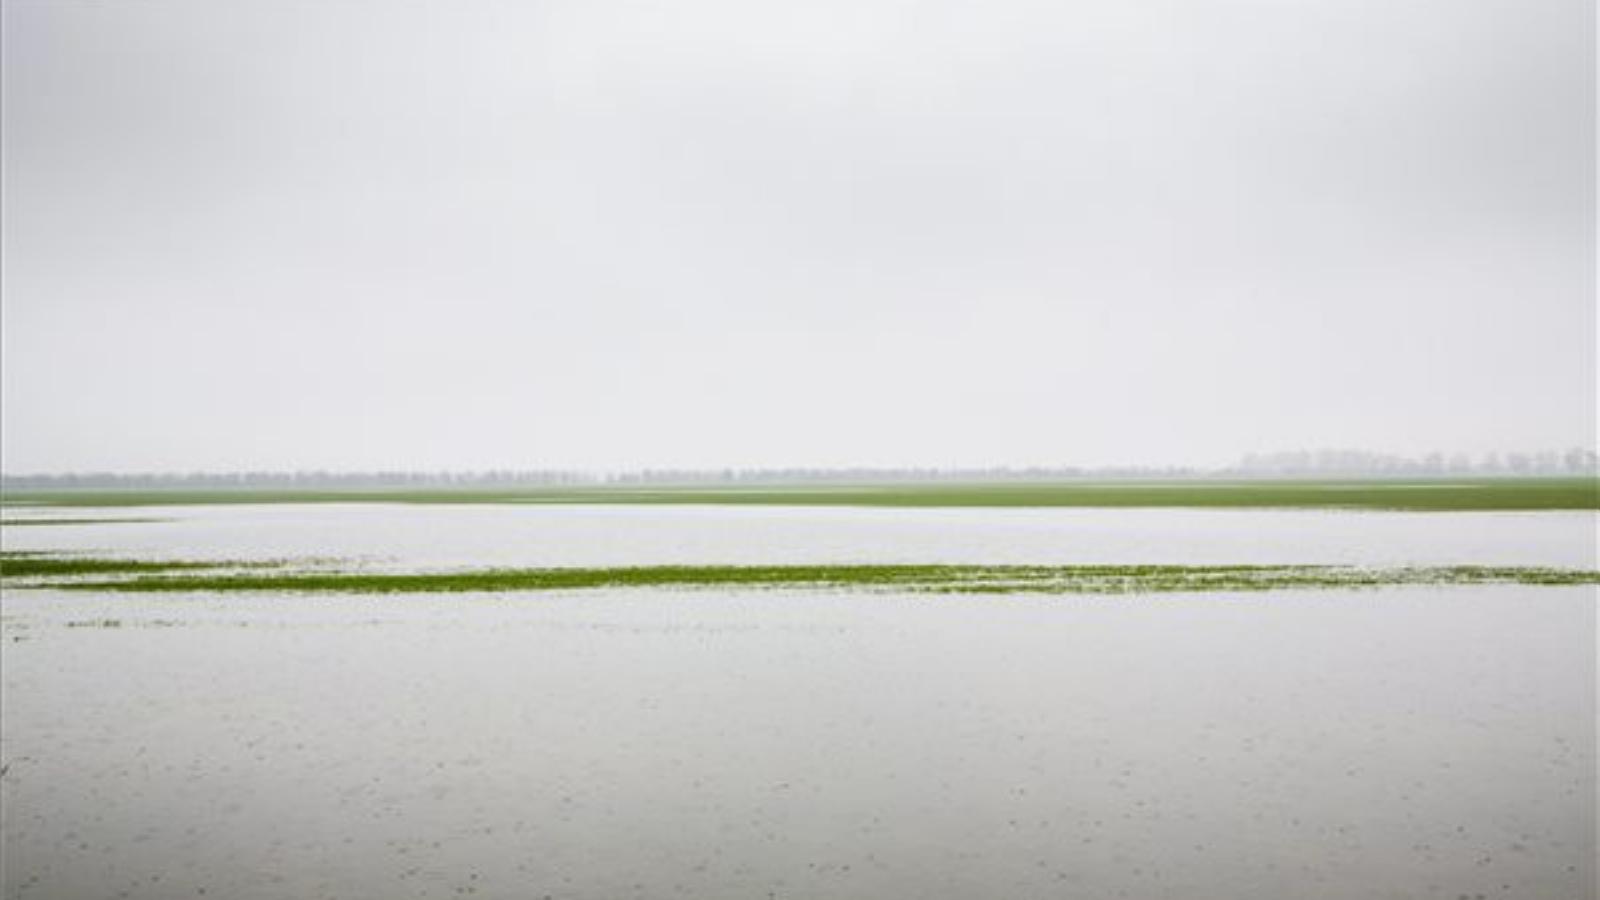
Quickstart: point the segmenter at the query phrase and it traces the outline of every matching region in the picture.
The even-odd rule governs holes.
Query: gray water
[[[1173,509],[934,509],[767,507],[330,504],[314,505],[166,507],[147,510],[7,510],[7,517],[167,517],[170,521],[131,525],[25,527],[5,530],[4,543],[9,550],[78,549],[203,558],[344,557],[408,567],[852,562],[893,563],[1176,563],[1432,565],[1468,564],[1596,567],[1597,516],[1583,512],[1493,513],[1335,512],[1309,510]]]
[[[1596,594],[1593,588],[1455,588],[1153,597],[938,597],[787,592],[635,591],[432,597],[130,596],[11,591],[4,596],[0,879],[5,897],[990,898],[1592,898],[1595,893]],[[976,561],[1482,563],[1594,566],[1594,516],[1191,511],[392,507],[219,508],[156,511],[171,523],[6,529],[6,548],[75,547],[170,556],[355,555],[398,566],[779,561]]]

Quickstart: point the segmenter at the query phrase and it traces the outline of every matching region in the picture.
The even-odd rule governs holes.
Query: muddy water
[[[3,598],[3,893],[5,898],[652,897],[1590,898],[1595,894],[1595,589],[1499,587],[1144,598],[929,597],[661,591],[441,598],[137,597],[13,591]],[[1513,562],[1563,562],[1552,519],[1521,517],[1499,539],[1453,525],[1398,541],[1385,521],[1367,546],[1326,522],[1298,526],[1256,516],[1327,543],[1285,546],[1281,530],[1253,544],[1229,532],[1196,534],[1151,562],[1243,552],[1453,562],[1482,542]],[[723,528],[724,553],[759,555],[759,542],[787,534],[769,558],[831,558],[835,539],[781,520],[691,513],[676,538],[650,510],[643,521],[613,514],[610,544],[579,525],[566,545],[479,551],[535,561],[595,561],[643,544],[647,554],[684,557]],[[910,514],[856,531],[858,554],[1014,553],[1080,553],[1016,535],[1070,526],[980,517],[964,541],[940,515]],[[248,539],[229,533],[231,510],[166,524],[10,529],[5,538],[121,549],[241,554]],[[400,560],[455,559],[454,525],[423,555],[350,526],[369,510],[276,509],[256,531],[283,553],[306,521],[341,541],[332,553],[368,552]],[[1136,535],[1107,523],[1102,552]],[[561,534],[543,510],[535,529]],[[1021,544],[982,546],[996,533]]]

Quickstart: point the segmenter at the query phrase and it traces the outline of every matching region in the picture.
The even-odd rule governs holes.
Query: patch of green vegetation
[[[111,557],[92,557],[20,551],[0,552],[0,578],[47,578],[110,575],[133,575],[183,571],[211,571],[235,569],[256,569],[284,565],[279,562],[243,561],[149,560]]]
[[[1425,511],[1600,510],[1600,479],[1589,477],[1522,477],[1514,478],[1296,480],[1225,480],[1221,479],[954,483],[942,482],[904,483],[642,486],[582,486],[531,488],[392,489],[340,490],[219,489],[7,491],[6,502],[59,507],[140,507],[174,505],[314,503],[756,505],[918,507],[1103,507],[1322,508]]]
[[[666,566],[510,569],[402,573],[325,570],[251,571],[234,564],[152,561],[131,569],[127,560],[76,560],[73,571],[23,570],[36,579],[21,586],[116,592],[273,592],[370,594],[541,591],[610,588],[725,588],[856,589],[927,593],[1125,594],[1363,588],[1408,585],[1600,585],[1600,572],[1566,569],[1469,566],[1373,569],[1335,566],[1003,565]],[[104,573],[124,576],[107,579],[58,579],[54,576]],[[20,560],[25,564],[45,562],[36,558]],[[96,572],[96,562],[110,567]]]

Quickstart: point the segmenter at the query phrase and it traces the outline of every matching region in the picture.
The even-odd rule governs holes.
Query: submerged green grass
[[[1360,588],[1407,585],[1600,585],[1600,572],[1543,568],[1459,566],[1368,569],[1336,566],[1000,565],[641,566],[637,567],[495,569],[441,572],[383,572],[324,570],[264,570],[247,564],[173,560],[151,561],[6,555],[0,571],[7,579],[24,578],[13,586],[116,592],[282,592],[360,594],[544,591],[613,588],[729,588],[862,589],[934,593],[1118,594]]]
[[[562,487],[309,490],[303,489],[7,490],[5,502],[50,507],[137,507],[183,505],[313,503],[502,504],[781,505],[907,507],[1105,507],[1328,508],[1431,511],[1600,510],[1600,479],[1587,477],[1450,478],[1301,480],[1093,480],[1042,482],[794,484],[745,485],[581,486]]]
[[[150,560],[114,557],[92,557],[36,552],[8,551],[0,554],[0,578],[52,578],[109,575],[134,575],[177,572],[216,571],[234,569],[258,569],[282,566],[282,562],[252,561]]]

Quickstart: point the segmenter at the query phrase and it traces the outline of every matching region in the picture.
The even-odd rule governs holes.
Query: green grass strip
[[[50,578],[107,575],[133,575],[178,572],[214,572],[219,570],[272,568],[282,566],[283,562],[255,561],[149,560],[113,557],[90,557],[38,552],[8,551],[0,554],[0,578]]]
[[[794,484],[736,485],[589,486],[506,488],[240,489],[7,490],[4,501],[39,507],[144,507],[178,505],[311,503],[737,505],[919,507],[1269,508],[1313,508],[1428,511],[1600,510],[1600,479],[1589,477],[1452,478],[1279,480],[1274,479],[1096,480],[1042,482]]]
[[[1460,566],[1428,567],[1092,565],[1060,566],[892,565],[676,566],[493,569],[439,572],[388,572],[261,569],[280,564],[71,558],[5,555],[0,571],[12,586],[114,592],[265,592],[362,594],[562,591],[611,588],[728,588],[859,589],[937,593],[1114,594],[1364,588],[1409,585],[1531,585],[1554,586],[1600,584],[1600,572],[1549,568]]]

